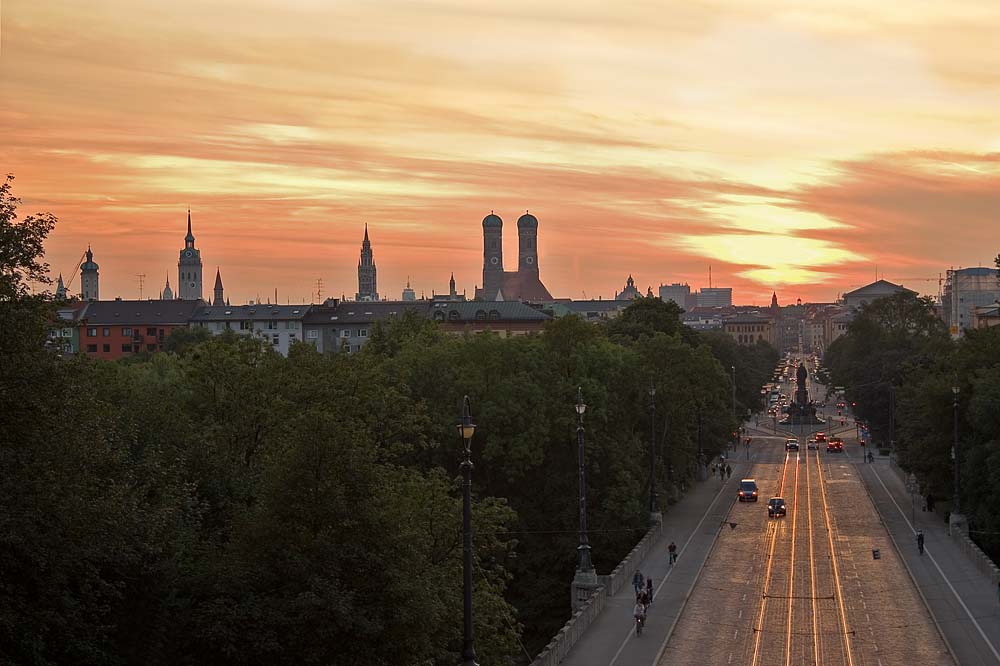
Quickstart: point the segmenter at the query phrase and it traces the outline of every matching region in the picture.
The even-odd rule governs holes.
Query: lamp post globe
[[[471,459],[471,441],[476,427],[471,420],[471,404],[468,396],[463,396],[461,421],[457,426],[458,433],[462,442],[464,458],[461,464],[463,475],[463,645],[461,666],[477,666],[473,637],[472,594],[472,536],[471,513],[471,475],[473,467]]]

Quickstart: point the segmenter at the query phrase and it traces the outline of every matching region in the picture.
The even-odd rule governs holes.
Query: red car
[[[827,452],[843,452],[843,443],[842,439],[836,438],[829,440],[826,448]]]
[[[827,441],[827,437],[825,433],[823,432],[817,432],[815,436],[815,440],[822,443]]]

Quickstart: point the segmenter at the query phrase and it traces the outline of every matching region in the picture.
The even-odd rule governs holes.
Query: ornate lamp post
[[[656,389],[651,381],[648,391],[651,420],[650,461],[650,484],[649,511],[652,519],[658,512],[658,506],[656,489],[655,484],[655,470],[656,460],[655,451],[656,447],[655,426],[655,399]]]
[[[476,427],[472,422],[470,401],[467,395],[463,397],[461,422],[456,426],[463,444],[464,459],[461,465],[463,476],[463,622],[464,626],[462,659],[461,666],[477,666],[473,637],[472,598],[472,537],[471,514],[471,477],[473,466],[471,459],[471,440]]]
[[[579,518],[580,528],[578,552],[578,565],[577,570],[581,572],[593,572],[594,568],[592,564],[591,553],[587,531],[586,486],[584,458],[584,436],[583,417],[586,407],[582,397],[582,388],[578,388],[578,394],[575,409],[578,417],[577,432],[579,479]]]

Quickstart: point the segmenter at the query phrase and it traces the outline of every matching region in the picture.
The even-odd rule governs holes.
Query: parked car
[[[780,497],[772,497],[768,503],[768,517],[786,516],[786,504],[784,499]]]
[[[793,438],[788,438],[785,443],[785,451],[799,451],[799,444],[797,439]]]
[[[758,499],[758,489],[754,479],[742,479],[740,482],[738,494],[738,500],[741,502],[748,501],[756,502]]]

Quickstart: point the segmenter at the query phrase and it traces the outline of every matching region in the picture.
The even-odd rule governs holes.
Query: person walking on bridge
[[[633,577],[632,582],[635,592],[637,599],[643,588],[644,584],[644,576],[640,570],[636,570]]]
[[[916,537],[917,544],[918,550],[920,555],[923,555],[924,551],[924,535],[922,530],[918,530]]]
[[[732,469],[731,465],[727,464],[725,470],[727,479],[731,478],[732,473]]]
[[[672,540],[668,547],[669,559],[669,564],[672,566],[676,562],[677,558],[677,546]]]

